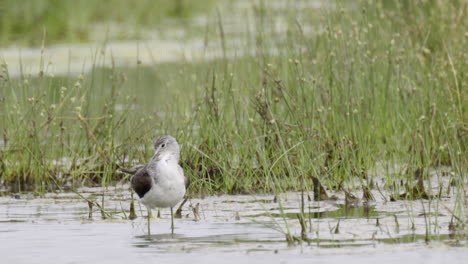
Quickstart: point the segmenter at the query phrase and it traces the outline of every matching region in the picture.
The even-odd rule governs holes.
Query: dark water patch
[[[134,237],[140,240],[132,245],[138,247],[162,246],[183,244],[185,245],[189,244],[189,247],[225,247],[240,244],[246,245],[251,244],[259,244],[264,245],[277,243],[283,241],[279,236],[278,239],[264,238],[265,239],[259,238],[250,233],[242,233],[198,236],[194,237],[173,234],[175,235],[167,234],[163,234],[147,236],[140,236]],[[236,249],[230,248],[225,249],[230,251]]]
[[[408,234],[400,236],[391,238],[385,238],[377,239],[375,240],[386,244],[401,244],[418,243],[416,242],[425,243],[429,243],[429,241],[445,241],[448,245],[448,242],[452,239],[449,234],[432,235],[416,234]]]
[[[323,211],[311,212],[304,212],[304,218],[316,219],[329,218],[339,219],[362,218],[375,218],[380,217],[384,215],[389,215],[389,212],[379,211],[375,210],[375,206],[371,206],[351,207],[344,205],[336,205],[338,209],[336,210]],[[300,212],[287,212],[283,213],[265,213],[252,215],[248,215],[245,217],[262,217],[266,216],[269,217],[280,218],[297,219],[297,214]],[[312,207],[309,209],[320,209],[320,207]],[[285,210],[285,208],[282,209]]]
[[[451,245],[450,241],[452,241],[449,235],[429,235],[427,238],[426,235],[420,234],[408,234],[397,237],[389,238],[360,239],[322,239],[318,238],[307,241],[309,245],[315,245],[319,247],[326,248],[353,247],[359,247],[369,245],[375,245],[379,243],[386,244],[403,244],[420,243],[424,243],[428,244],[432,241],[443,241],[444,244]]]
[[[0,220],[0,224],[9,223],[23,223],[28,222],[27,220],[11,219],[7,220]]]
[[[274,199],[259,199],[255,200],[226,200],[221,202],[224,203],[237,203],[241,204],[254,203],[262,203],[266,204],[270,203],[274,203]]]
[[[439,213],[432,212],[430,213],[419,213],[418,216],[434,217],[441,217],[446,216],[446,215]]]

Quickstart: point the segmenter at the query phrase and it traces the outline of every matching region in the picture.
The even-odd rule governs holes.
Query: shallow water
[[[117,262],[140,263],[151,261],[165,261],[173,263],[196,263],[209,262],[236,263],[255,260],[260,263],[303,263],[312,261],[338,263],[369,263],[377,261],[384,263],[405,262],[410,263],[461,263],[468,255],[465,238],[459,235],[452,236],[448,229],[451,213],[444,207],[453,208],[454,198],[445,198],[432,202],[430,206],[428,201],[403,201],[386,203],[377,198],[379,194],[375,192],[376,201],[367,206],[360,204],[345,207],[341,193],[335,193],[339,200],[318,202],[308,201],[307,196],[305,207],[309,241],[288,246],[284,232],[289,229],[292,234],[300,236],[300,227],[296,214],[300,207],[300,193],[288,193],[279,195],[276,200],[273,195],[227,195],[189,200],[184,206],[182,219],[176,219],[175,236],[170,235],[170,217],[168,209],[161,211],[161,217],[152,220],[152,236],[146,235],[146,212],[136,203],[138,219],[127,220],[131,195],[126,185],[105,190],[101,188],[84,188],[78,191],[83,196],[101,203],[103,194],[105,209],[113,218],[102,219],[99,208],[93,208],[93,215],[89,219],[89,208],[87,202],[73,193],[52,193],[39,197],[29,194],[0,197],[0,253],[3,263],[79,263],[86,262],[113,263]],[[425,243],[426,221],[430,227],[431,242]],[[198,217],[194,213],[194,207],[198,207]]]

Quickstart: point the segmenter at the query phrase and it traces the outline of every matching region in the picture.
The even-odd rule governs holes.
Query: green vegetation
[[[319,178],[323,185],[330,188],[350,190],[367,186],[373,189],[376,175],[384,175],[387,191],[397,198],[404,192],[415,198],[422,197],[424,190],[415,185],[416,179],[429,183],[428,170],[438,166],[450,166],[449,181],[463,189],[467,166],[468,127],[466,111],[467,61],[467,4],[463,1],[359,1],[359,6],[342,6],[319,13],[313,9],[281,11],[285,25],[284,32],[278,32],[274,22],[279,12],[264,5],[256,5],[253,29],[245,33],[244,56],[230,58],[230,39],[223,34],[210,41],[224,47],[226,57],[194,63],[179,62],[146,67],[108,69],[97,66],[85,76],[8,78],[7,66],[3,67],[0,80],[0,122],[4,145],[0,152],[0,176],[3,183],[23,190],[31,187],[39,191],[54,189],[55,182],[61,185],[99,184],[106,185],[117,180],[129,180],[117,170],[146,162],[151,155],[153,139],[164,134],[172,134],[183,144],[182,165],[191,179],[191,192],[226,193],[277,192],[288,190],[312,189],[312,176]],[[206,29],[221,32],[223,24],[219,23]]]
[[[101,1],[87,0],[74,1],[70,0],[28,0],[20,2],[12,0],[0,0],[0,40],[4,43],[14,43],[30,45],[40,45],[44,39],[49,43],[93,40],[99,36],[104,36],[108,39],[132,39],[144,37],[144,32],[158,27],[163,19],[168,17],[185,18],[194,14],[210,10],[212,5],[210,0],[197,1],[183,0],[141,0],[137,1],[117,0],[105,0]]]

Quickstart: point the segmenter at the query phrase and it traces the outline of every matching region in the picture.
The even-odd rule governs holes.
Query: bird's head
[[[178,143],[174,137],[170,136],[163,136],[159,138],[158,138],[155,144],[154,143],[155,152],[152,161],[157,161],[165,159],[175,158],[176,161],[179,161],[180,153],[180,147]]]

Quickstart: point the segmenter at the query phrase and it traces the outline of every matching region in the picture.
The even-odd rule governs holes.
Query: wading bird
[[[154,145],[155,153],[149,162],[137,171],[135,175],[131,178],[131,186],[138,195],[141,202],[148,208],[148,234],[150,234],[150,222],[151,210],[155,208],[170,208],[171,212],[171,226],[172,234],[174,234],[174,220],[173,207],[182,200],[186,192],[186,187],[187,179],[184,175],[183,168],[179,165],[180,151],[180,147],[176,139],[170,136],[163,136],[158,139]]]

